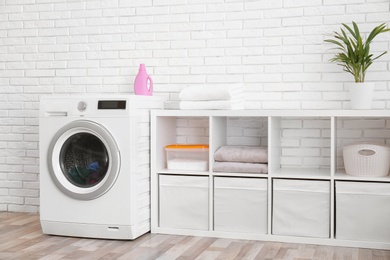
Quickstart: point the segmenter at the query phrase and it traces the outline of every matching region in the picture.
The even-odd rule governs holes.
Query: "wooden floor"
[[[38,259],[50,260],[59,259],[100,259],[161,260],[219,259],[223,260],[234,259],[276,259],[309,260],[317,259],[358,260],[390,260],[390,251],[312,245],[281,243],[275,243],[258,241],[210,238],[153,234],[149,233],[133,241],[122,241],[51,236],[42,234],[40,227],[38,214],[0,212],[0,260],[17,259],[29,260]]]

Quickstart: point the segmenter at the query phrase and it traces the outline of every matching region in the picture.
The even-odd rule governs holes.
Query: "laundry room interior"
[[[342,259],[390,260],[390,23],[390,1],[384,0],[188,0],[0,0],[0,146],[0,259]]]

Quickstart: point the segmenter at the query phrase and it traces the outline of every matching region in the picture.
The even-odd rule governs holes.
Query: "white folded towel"
[[[181,101],[180,104],[180,109],[198,110],[217,109],[227,109],[236,110],[243,109],[245,108],[245,104],[244,100],[235,101],[231,100],[213,100],[209,101]]]
[[[180,93],[179,98],[186,101],[219,100],[242,99],[244,98],[243,86],[238,84],[230,84],[225,85],[198,85],[190,86],[184,89]]]

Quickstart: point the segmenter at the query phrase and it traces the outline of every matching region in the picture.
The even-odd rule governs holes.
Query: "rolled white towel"
[[[181,101],[180,104],[180,109],[187,110],[185,109],[192,110],[201,110],[214,109],[214,110],[221,109],[236,110],[243,109],[245,108],[245,104],[244,100],[235,101],[231,100],[213,100],[209,101]]]
[[[194,101],[217,100],[244,99],[244,93],[243,86],[238,84],[229,84],[227,85],[198,85],[190,86],[184,89],[180,92],[179,99],[187,101]]]

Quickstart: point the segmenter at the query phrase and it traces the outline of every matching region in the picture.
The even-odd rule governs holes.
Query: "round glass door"
[[[65,194],[73,198],[81,200],[89,200],[94,199],[102,195],[110,189],[117,178],[120,167],[120,160],[119,151],[113,138],[109,132],[102,126],[94,122],[84,120],[82,121],[75,121],[67,125],[58,132],[53,139],[49,148],[49,153],[48,164],[51,176],[57,187]]]
[[[91,187],[99,184],[103,180],[107,173],[109,166],[109,156],[106,148],[103,142],[97,137],[89,133],[77,133],[70,137],[63,145],[60,152],[60,165],[63,173],[68,180],[74,185],[80,187]]]

